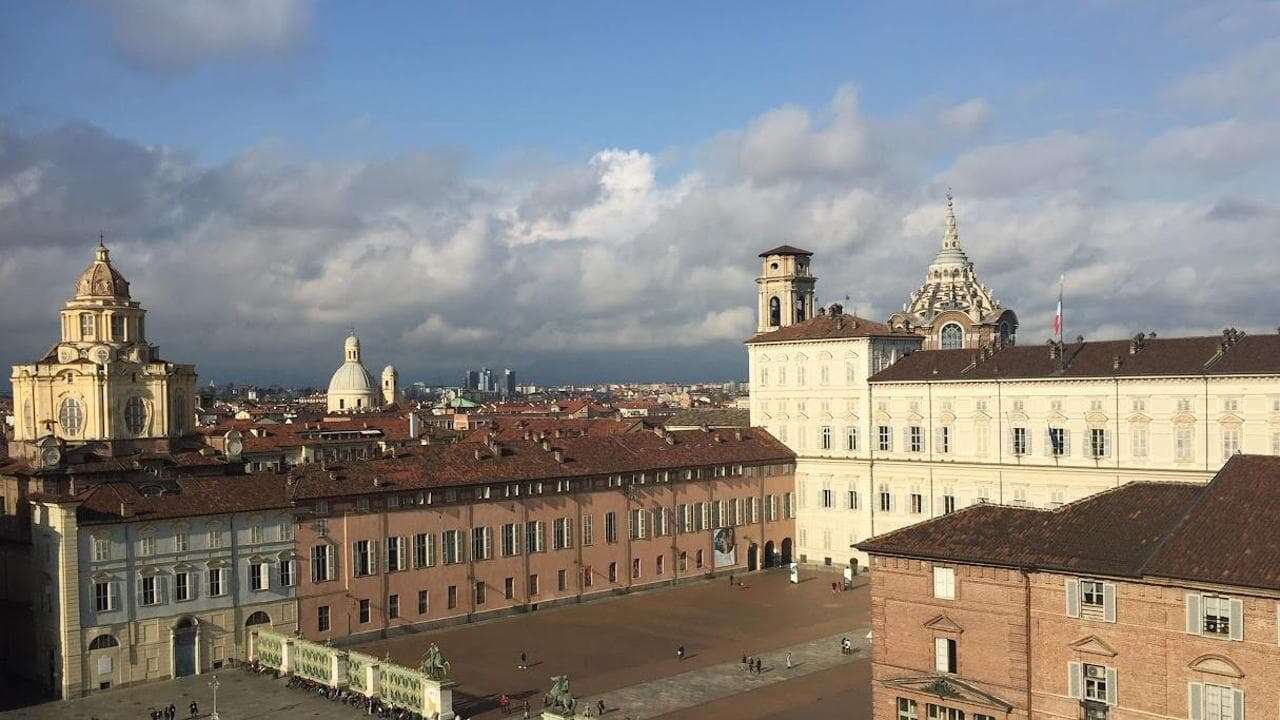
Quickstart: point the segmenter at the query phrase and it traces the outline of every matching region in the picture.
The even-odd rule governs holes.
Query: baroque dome
[[[330,380],[327,395],[327,404],[329,412],[337,412],[375,408],[382,404],[381,390],[362,363],[359,339],[352,333],[344,342],[344,362],[335,371]]]
[[[129,299],[129,284],[124,278],[110,263],[109,252],[100,239],[93,262],[83,271],[76,282],[75,291],[76,298],[93,297],[103,297],[121,299]]]

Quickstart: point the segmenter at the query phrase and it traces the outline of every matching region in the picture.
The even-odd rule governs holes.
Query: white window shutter
[[[1070,456],[1071,452],[1070,447],[1070,431],[1065,429],[1062,431],[1063,437],[1063,456]]]
[[[1230,601],[1230,638],[1234,641],[1243,641],[1243,631],[1244,621],[1243,604],[1241,600],[1234,599]]]
[[[1052,428],[1047,428],[1045,433],[1044,452],[1044,456],[1051,456],[1053,451],[1052,432]]]
[[[1068,663],[1068,695],[1073,698],[1078,699],[1082,699],[1083,695],[1083,690],[1082,663],[1072,661]]]
[[[1188,685],[1188,716],[1189,720],[1202,720],[1203,716],[1203,683],[1191,682]]]
[[[1202,630],[1201,597],[1199,594],[1189,593],[1186,596],[1186,626],[1185,628],[1187,633],[1199,635]]]
[[[1064,579],[1064,586],[1066,601],[1066,614],[1070,617],[1077,619],[1080,615],[1079,581],[1073,578]]]
[[[1104,610],[1104,621],[1110,623],[1116,622],[1116,587],[1114,583],[1103,583]]]
[[[1233,689],[1233,696],[1234,720],[1245,720],[1245,701],[1243,691],[1239,689]]]
[[[889,496],[890,502],[890,510],[896,513],[896,494],[891,492]]]
[[[1106,696],[1106,703],[1113,706],[1117,704],[1118,689],[1117,684],[1117,673],[1114,668],[1106,667],[1106,681],[1107,685]]]
[[[949,661],[948,644],[946,638],[935,638],[935,670],[940,673],[944,673],[948,672],[949,666]]]

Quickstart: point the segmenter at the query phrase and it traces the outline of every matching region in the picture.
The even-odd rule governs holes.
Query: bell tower
[[[787,245],[783,245],[759,254],[762,261],[762,275],[757,279],[758,293],[758,332],[768,332],[810,319],[814,316],[816,279],[810,272],[811,252]]]

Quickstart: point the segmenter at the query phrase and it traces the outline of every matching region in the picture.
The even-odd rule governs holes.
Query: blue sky
[[[51,342],[52,318],[97,227],[118,239],[117,259],[152,309],[154,339],[213,378],[323,383],[345,327],[356,324],[374,356],[398,363],[407,378],[450,379],[468,363],[511,364],[547,381],[742,375],[757,247],[786,242],[815,248],[820,297],[851,296],[864,315],[886,316],[919,281],[941,226],[941,190],[956,188],[964,239],[982,275],[1039,339],[1057,275],[1072,276],[1082,333],[1112,336],[1158,325],[1164,332],[1206,332],[1226,323],[1268,329],[1277,322],[1249,300],[1255,272],[1206,248],[1275,251],[1275,135],[1280,105],[1280,7],[1275,3],[481,3],[123,0],[118,2],[6,3],[0,14],[0,227],[0,302],[31,297],[0,323],[5,364],[36,356]],[[1170,281],[1153,293],[1152,274]]]

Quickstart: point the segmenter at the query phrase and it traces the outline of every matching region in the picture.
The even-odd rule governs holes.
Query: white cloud
[[[455,346],[474,345],[491,342],[497,335],[490,329],[472,327],[456,327],[439,315],[431,314],[418,325],[402,334],[400,340],[408,345],[433,347],[440,346],[450,347]]]
[[[992,112],[989,104],[984,98],[974,98],[946,109],[940,114],[940,120],[944,127],[956,132],[966,133],[973,132],[982,128],[990,121]]]
[[[1276,138],[1280,131],[1280,123],[1250,121],[1233,118],[1212,124],[1174,128],[1152,139],[1145,149],[1146,159],[1161,169],[1175,169],[1213,174],[1234,174],[1274,159],[1277,153]]]
[[[109,19],[114,45],[126,59],[146,69],[164,73],[181,72],[206,61],[245,55],[264,55],[282,53],[295,47],[305,36],[311,24],[311,0],[111,0],[97,3]]]
[[[1240,50],[1226,59],[1182,79],[1173,86],[1172,93],[1175,98],[1214,111],[1229,109],[1255,109],[1274,110],[1280,106],[1280,60],[1280,38],[1273,37]]]

